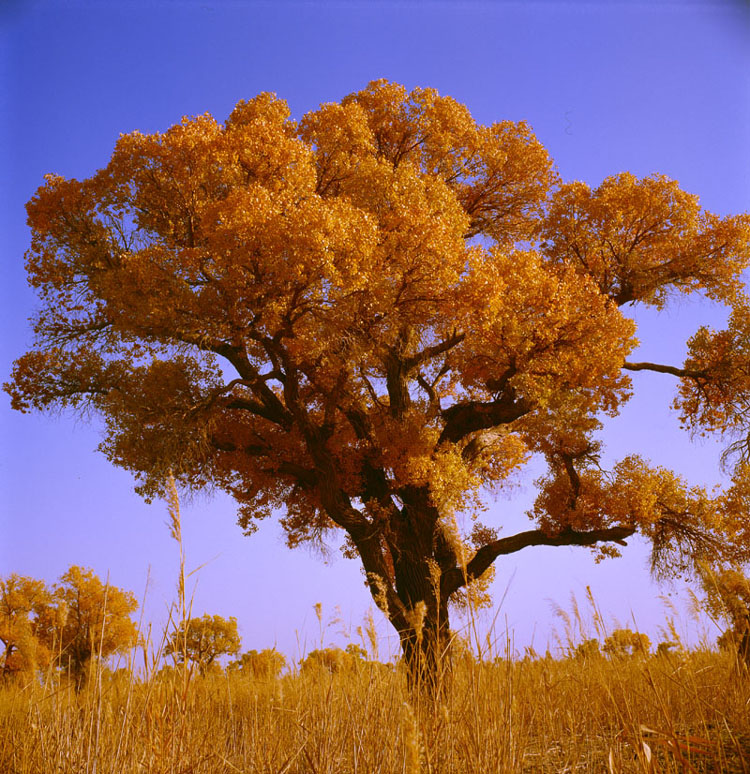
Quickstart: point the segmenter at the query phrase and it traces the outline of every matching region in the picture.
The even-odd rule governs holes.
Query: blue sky
[[[750,211],[750,6],[740,2],[312,2],[152,1],[14,0],[0,9],[0,245],[4,274],[1,309],[0,374],[5,381],[13,361],[31,342],[27,321],[36,301],[25,281],[22,257],[28,243],[24,206],[48,172],[82,179],[106,164],[119,132],[164,130],[183,116],[209,112],[222,121],[238,100],[271,90],[288,101],[294,118],[382,77],[411,86],[429,86],[466,104],[479,122],[526,119],[551,153],[563,178],[598,183],[604,176],[626,170],[642,176],[656,171],[675,178],[710,210],[722,214]],[[53,581],[73,563],[87,566],[141,596],[148,585],[145,614],[158,628],[174,592],[178,554],[165,525],[166,507],[144,504],[133,492],[132,479],[95,452],[101,434],[96,421],[12,413],[5,395],[0,400],[0,576],[16,572]],[[291,655],[320,641],[312,604],[322,601],[326,617],[339,605],[345,627],[356,628],[370,603],[357,566],[333,553],[328,566],[305,550],[288,551],[276,525],[268,521],[254,538],[243,538],[228,498],[203,496],[183,508],[189,567],[209,563],[198,572],[193,612],[238,616],[246,649],[277,645]],[[497,565],[497,631],[512,627],[517,644],[547,645],[552,620],[550,599],[565,607],[572,591],[581,599],[589,583],[605,614],[627,624],[632,617],[656,638],[662,615],[658,588],[648,580],[645,550],[634,541],[623,559],[594,566],[586,549],[531,549]],[[668,408],[675,385],[655,374],[637,374],[635,399],[606,432],[610,461],[634,450],[703,484],[720,483],[717,442],[689,443]],[[689,299],[658,315],[636,310],[643,344],[637,358],[680,364],[686,337],[701,323],[721,324],[723,310]],[[532,475],[510,498],[488,503],[507,534],[526,527],[524,512],[534,497]]]

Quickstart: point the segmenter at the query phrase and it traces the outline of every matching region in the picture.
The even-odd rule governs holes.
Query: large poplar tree
[[[238,501],[241,527],[251,533],[257,520],[278,513],[291,546],[342,530],[350,554],[359,557],[372,596],[398,632],[407,662],[434,665],[448,642],[450,600],[487,571],[498,557],[533,545],[588,546],[609,555],[637,531],[653,541],[655,568],[668,572],[717,553],[741,559],[750,539],[747,511],[750,490],[742,464],[728,492],[710,494],[633,455],[608,470],[602,470],[597,432],[630,396],[632,371],[651,370],[678,380],[677,406],[688,430],[729,432],[741,456],[750,396],[750,310],[740,276],[750,260],[750,218],[713,216],[671,179],[617,174],[596,187],[560,181],[547,152],[524,122],[478,125],[464,106],[431,90],[380,82],[292,122],[285,102],[268,93],[239,103],[223,125],[208,115],[185,119],[162,134],[123,134],[107,166],[83,182],[51,175],[27,205],[33,241],[27,255],[28,277],[40,295],[35,348],[18,359],[8,391],[20,411],[60,408],[104,416],[107,434],[101,448],[112,462],[134,472],[144,496],[160,495],[170,469],[184,487],[218,486]],[[661,308],[678,294],[701,293],[732,308],[727,331],[698,330],[683,365],[629,362],[637,331],[621,307],[636,304]],[[499,524],[475,525],[471,535],[460,535],[454,519],[519,471],[533,454],[548,462],[528,532],[498,537]]]

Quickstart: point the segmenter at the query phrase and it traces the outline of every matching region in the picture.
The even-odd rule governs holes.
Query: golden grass
[[[188,661],[174,669],[157,672],[169,631],[155,644],[147,634],[141,637],[142,667],[111,672],[95,663],[81,692],[54,671],[43,681],[0,681],[0,774],[481,774],[604,772],[750,774],[750,672],[729,654],[702,647],[692,651],[610,659],[578,645],[588,639],[592,625],[598,642],[607,636],[604,619],[587,589],[591,626],[573,599],[573,612],[556,611],[566,626],[561,647],[568,653],[589,653],[586,657],[541,658],[532,653],[522,660],[496,657],[487,639],[489,655],[477,660],[465,644],[457,649],[449,685],[438,702],[409,692],[402,669],[377,662],[377,636],[371,615],[364,625],[373,661],[355,660],[350,667],[331,674],[323,668],[298,670],[274,680],[255,679],[236,670],[201,677]],[[170,479],[170,534],[179,543],[180,559],[177,600],[170,614],[170,629],[175,630],[190,616],[180,515],[176,486]],[[664,630],[679,644],[675,622],[668,619]],[[322,608],[316,606],[323,648]],[[473,614],[470,629],[476,635]]]
[[[46,684],[8,684],[0,688],[0,771],[4,774],[143,774],[229,774],[237,772],[265,774],[373,774],[380,772],[481,774],[505,772],[750,772],[750,680],[725,653],[698,651],[679,655],[616,660],[534,659],[478,663],[465,657],[455,667],[452,687],[442,703],[414,701],[399,670],[361,661],[357,668],[335,674],[307,670],[265,682],[237,674],[200,678],[194,675],[138,680],[130,672],[94,675],[81,693],[51,681]]]

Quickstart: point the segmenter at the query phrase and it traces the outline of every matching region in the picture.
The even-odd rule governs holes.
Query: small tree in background
[[[349,644],[345,650],[337,647],[333,647],[311,650],[300,663],[301,668],[303,672],[319,670],[325,670],[333,674],[355,668],[359,662],[363,662],[366,657],[366,652],[355,644]]]
[[[237,660],[230,662],[227,668],[229,672],[238,672],[256,679],[270,680],[276,679],[287,665],[286,657],[274,648],[258,651],[253,649],[242,654]]]
[[[576,647],[573,654],[575,659],[584,661],[588,661],[602,657],[601,650],[599,641],[594,638],[590,638],[579,644]]]
[[[136,644],[137,628],[129,616],[139,607],[133,594],[103,582],[90,570],[73,565],[50,591],[43,581],[15,574],[0,579],[0,641],[5,649],[0,654],[0,672],[5,675],[31,673],[52,663],[69,673],[80,687],[87,668],[94,658],[105,659],[114,654],[127,651]]]
[[[44,668],[49,664],[50,654],[48,647],[40,640],[40,621],[51,602],[50,592],[43,581],[12,573],[8,578],[0,578],[0,642],[4,648],[0,656],[0,673],[4,676],[11,676],[21,674],[33,674],[37,668]]]
[[[346,647],[344,651],[356,660],[367,661],[368,657],[367,651],[362,647],[355,643],[349,643]]]
[[[681,645],[679,641],[663,641],[658,644],[656,651],[657,657],[671,657],[677,655],[681,652]]]
[[[241,640],[238,632],[236,617],[226,619],[221,616],[206,614],[199,618],[190,618],[182,622],[171,635],[164,652],[166,656],[172,656],[177,663],[191,662],[196,665],[200,673],[204,676],[220,656],[237,654],[241,646]]]
[[[729,628],[719,637],[718,644],[720,648],[730,649],[736,652],[741,662],[750,668],[750,579],[738,567],[712,568],[706,567],[702,573],[701,582],[705,595],[706,608],[711,616],[728,624]]]
[[[114,654],[126,652],[136,645],[137,629],[130,616],[137,610],[138,602],[132,593],[102,582],[92,570],[73,565],[60,579],[53,589],[51,605],[45,609],[40,619],[42,638],[60,667],[69,673],[80,688],[87,669],[94,658],[105,659]]]
[[[649,637],[645,634],[638,632],[634,632],[628,628],[624,628],[613,631],[611,635],[606,638],[603,647],[603,651],[612,658],[621,658],[648,655],[651,645]]]

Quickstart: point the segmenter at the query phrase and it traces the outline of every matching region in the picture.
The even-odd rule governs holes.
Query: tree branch
[[[445,353],[459,344],[465,339],[465,333],[461,333],[455,331],[452,335],[440,343],[426,348],[411,357],[404,359],[403,366],[406,373],[408,373],[415,367],[420,365],[424,362]]]
[[[475,401],[457,404],[442,411],[442,417],[446,422],[437,445],[446,442],[457,443],[471,433],[480,430],[488,429],[513,422],[531,411],[532,405],[530,401],[505,396],[494,401],[488,402]]]
[[[266,376],[262,376],[250,362],[245,353],[238,348],[226,342],[214,342],[183,334],[179,339],[193,345],[205,351],[210,351],[223,357],[233,366],[241,378],[241,382],[233,379],[233,383],[241,383],[253,391],[255,395],[266,408],[266,412],[263,416],[287,429],[292,426],[294,419],[291,413],[269,386],[266,381]],[[236,405],[235,408],[249,408],[249,406],[242,406]]]
[[[707,375],[705,371],[692,370],[688,369],[683,369],[672,366],[646,362],[633,363],[625,362],[622,368],[632,371],[639,371],[646,370],[661,373],[667,373],[682,378],[705,378]]]
[[[481,576],[492,564],[498,556],[516,552],[530,546],[544,545],[551,546],[563,546],[568,545],[589,546],[599,542],[613,542],[626,546],[624,540],[635,533],[635,528],[628,526],[617,526],[585,532],[579,532],[572,529],[567,529],[556,535],[548,535],[541,530],[530,530],[508,537],[499,539],[480,548],[466,566],[466,572],[461,568],[454,568],[443,575],[441,581],[441,594],[446,598],[470,581]]]

